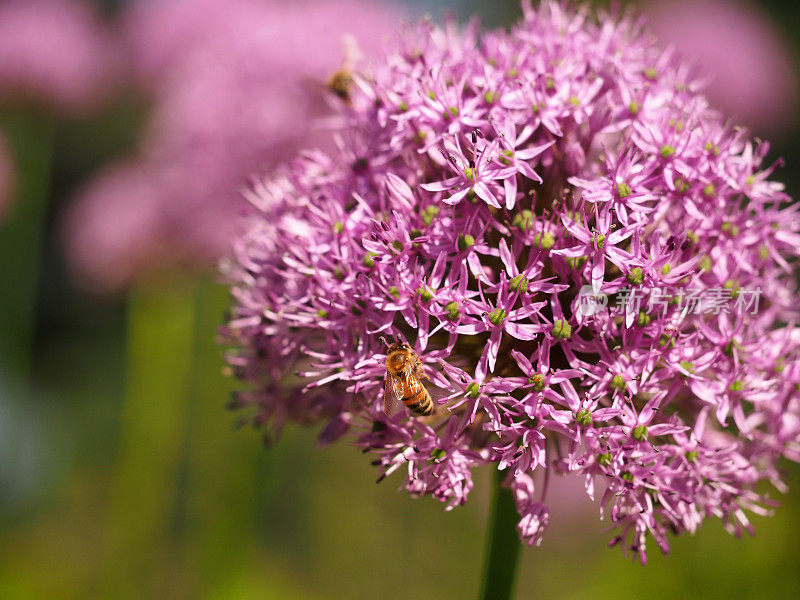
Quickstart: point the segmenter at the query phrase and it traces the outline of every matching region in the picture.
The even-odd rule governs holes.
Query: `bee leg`
[[[414,370],[414,374],[417,379],[426,380],[430,379],[426,374],[424,370],[424,366],[421,360],[418,356],[415,356],[413,366]]]

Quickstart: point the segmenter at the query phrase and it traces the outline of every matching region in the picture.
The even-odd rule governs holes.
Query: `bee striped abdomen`
[[[413,393],[403,398],[402,401],[408,409],[415,413],[423,416],[431,413],[433,409],[433,403],[431,397],[424,388],[420,385],[418,389]]]

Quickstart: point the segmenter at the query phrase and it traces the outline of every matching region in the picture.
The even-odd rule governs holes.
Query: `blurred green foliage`
[[[321,451],[315,449],[315,431],[290,426],[275,447],[264,449],[257,431],[235,431],[235,416],[223,409],[234,383],[224,377],[215,332],[227,303],[227,291],[212,280],[172,274],[143,283],[126,298],[100,298],[84,294],[70,284],[60,255],[56,217],[74,189],[93,169],[130,149],[141,121],[141,103],[127,98],[91,120],[54,124],[49,118],[3,113],[0,121],[12,142],[20,172],[17,206],[0,229],[0,330],[5,368],[0,379],[0,599],[155,598],[208,599],[469,598],[478,595],[489,501],[490,473],[479,469],[469,504],[446,513],[437,502],[397,493],[398,475],[375,486],[376,471],[359,451],[343,442]],[[796,558],[800,553],[800,469],[792,464],[787,479],[792,490],[772,518],[754,518],[757,536],[736,541],[711,520],[697,535],[675,539],[670,557],[651,551],[649,564],[643,567],[607,549],[595,507],[579,500],[580,487],[562,491],[542,548],[523,550],[517,585],[517,598],[583,599],[657,598],[800,598]],[[462,15],[479,8],[488,24],[509,23],[518,12],[516,2],[488,3],[464,2]],[[796,132],[782,141],[772,154],[786,156],[789,166],[779,174],[796,198],[800,171],[793,166],[800,142]],[[774,4],[784,23],[797,23],[799,10]]]

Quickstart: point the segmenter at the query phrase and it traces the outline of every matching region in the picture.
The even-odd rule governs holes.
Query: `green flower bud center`
[[[435,448],[431,451],[430,460],[434,462],[438,462],[445,457],[447,453],[445,450],[439,448]]]
[[[341,221],[337,221],[334,225],[334,229],[335,233],[340,234],[342,233],[344,229],[344,225]]]
[[[533,223],[533,215],[532,211],[525,209],[519,213],[515,214],[512,220],[512,225],[519,228],[523,229],[523,231],[527,231]]]
[[[376,253],[372,253],[370,252],[365,255],[362,260],[363,265],[367,267],[367,268],[371,268],[374,266],[375,262],[372,258],[377,255]]]
[[[662,158],[669,158],[675,154],[675,148],[670,145],[666,144],[661,147],[659,152]]]
[[[603,249],[606,237],[604,234],[595,234],[594,239],[597,248],[599,249]]]
[[[628,106],[628,110],[632,115],[636,115],[638,113],[639,109],[639,104],[636,102],[631,102]]]
[[[404,246],[403,242],[399,240],[395,240],[392,242],[392,246],[396,251],[400,252],[403,250]]]
[[[553,233],[548,231],[540,234],[536,234],[533,239],[533,245],[540,248],[544,250],[549,250],[553,247],[555,243],[555,239]]]
[[[714,195],[715,193],[715,187],[713,184],[709,184],[704,187],[703,192],[703,193],[706,197],[710,197]]]
[[[648,433],[648,429],[646,425],[641,424],[634,427],[632,432],[633,438],[638,441],[646,441]]]
[[[485,102],[489,104],[493,104],[495,100],[496,94],[495,92],[490,90],[485,92],[483,97]]]
[[[459,251],[463,252],[469,249],[475,244],[475,240],[473,236],[469,234],[460,234],[458,240],[458,247]]]
[[[723,352],[727,357],[732,358],[734,349],[738,347],[736,340],[730,339],[723,347]]]
[[[500,162],[505,165],[510,165],[514,156],[514,152],[509,149],[505,149],[501,151],[499,159]]]
[[[440,208],[433,205],[429,205],[422,210],[421,219],[426,226],[430,226],[435,217],[439,214]]]
[[[317,312],[317,316],[320,318],[327,318],[329,314],[327,310],[323,309],[319,309]]]
[[[541,392],[545,387],[545,375],[537,373],[528,379],[528,384],[532,385],[533,389],[538,392]]]
[[[685,453],[686,459],[690,462],[696,462],[698,458],[699,454],[699,452],[695,450],[691,450],[693,451],[688,451]]]
[[[644,311],[640,311],[637,318],[637,325],[641,327],[647,326],[651,320],[651,316]]]
[[[434,292],[427,287],[427,286],[423,286],[418,289],[418,293],[420,298],[423,302],[427,302],[431,300],[434,296]]]
[[[695,366],[693,362],[688,360],[681,360],[679,364],[686,371],[690,373],[694,373],[695,369]]]
[[[666,263],[662,266],[661,271],[662,275],[668,275],[671,271],[671,265],[668,263]]]
[[[460,318],[461,314],[460,311],[460,307],[458,303],[454,301],[449,301],[445,306],[445,310],[447,311],[449,319],[454,321]]]
[[[465,176],[470,182],[474,181],[474,172],[473,168],[469,167],[466,167],[463,171],[463,172]]]
[[[389,294],[394,297],[398,299],[399,299],[400,295],[399,289],[395,286],[391,286],[389,289]]]
[[[577,257],[567,257],[566,261],[570,268],[574,270],[578,269],[584,265],[587,260],[587,256],[579,256]]]
[[[744,383],[740,380],[734,380],[736,381],[732,382],[728,389],[732,392],[738,392],[743,390],[744,388]]]
[[[741,287],[736,280],[730,279],[725,281],[723,285],[724,289],[730,290],[731,294],[731,298],[737,298],[740,293]]]
[[[642,285],[644,278],[642,269],[639,267],[633,267],[626,277],[629,283],[633,285]]]
[[[469,398],[473,399],[477,398],[480,394],[480,385],[476,382],[471,382],[466,389],[466,394]]]
[[[686,179],[682,177],[678,177],[675,181],[675,186],[677,191],[683,193],[687,192],[690,188],[690,183]]]
[[[501,325],[507,316],[507,311],[498,308],[491,311],[488,316],[490,321],[493,325],[497,326]]]
[[[731,237],[736,237],[739,233],[739,227],[730,222],[725,221],[721,226],[721,230],[730,234]]]
[[[627,383],[622,375],[617,374],[612,377],[610,385],[612,389],[620,392],[624,392],[627,388]]]
[[[610,452],[606,453],[602,453],[597,455],[597,461],[599,465],[604,466],[610,466],[612,463],[612,457]]]
[[[632,192],[631,187],[627,183],[623,182],[617,185],[617,194],[620,199],[628,197]]]
[[[511,290],[516,291],[523,293],[527,293],[529,283],[522,273],[512,278],[509,283]]]
[[[557,319],[554,323],[552,329],[552,334],[558,339],[566,340],[570,338],[572,332],[572,328],[570,324],[564,319]]]
[[[586,426],[590,426],[592,423],[592,414],[590,410],[586,409],[580,409],[575,416],[575,420],[579,425]]]

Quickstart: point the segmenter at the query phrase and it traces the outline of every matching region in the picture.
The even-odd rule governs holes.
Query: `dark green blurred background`
[[[62,258],[55,222],[69,196],[95,169],[132,149],[145,110],[136,99],[121,98],[98,115],[80,120],[26,123],[18,111],[0,114],[0,125],[12,141],[21,176],[51,164],[51,178],[19,181],[17,203],[46,194],[46,229],[40,238],[14,238],[7,225],[0,225],[0,333],[15,340],[0,387],[0,598],[375,598],[471,598],[479,588],[489,494],[488,472],[480,470],[468,505],[447,513],[431,498],[416,500],[397,492],[398,476],[375,486],[376,472],[366,457],[345,442],[321,451],[315,449],[315,432],[290,425],[277,445],[265,450],[258,431],[234,429],[236,417],[223,408],[235,383],[221,375],[222,363],[214,335],[227,303],[226,290],[209,278],[174,274],[143,283],[128,297],[105,298],[87,294],[72,286]],[[772,518],[755,518],[757,536],[736,541],[710,520],[696,536],[675,539],[670,557],[661,557],[654,548],[644,568],[605,546],[608,537],[579,484],[551,491],[556,506],[542,547],[524,551],[517,586],[517,598],[800,598],[800,491],[800,468],[786,464],[790,489]],[[787,165],[778,174],[795,198],[800,190],[797,130],[788,125],[770,154],[785,157]],[[490,26],[511,23],[518,14],[515,2],[451,1],[462,17],[477,11]],[[799,9],[775,1],[765,5],[797,49]],[[36,300],[25,299],[8,281],[35,280]],[[438,13],[444,3],[413,1],[412,10]]]

